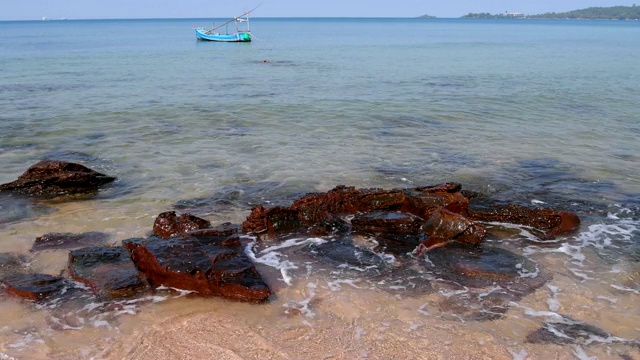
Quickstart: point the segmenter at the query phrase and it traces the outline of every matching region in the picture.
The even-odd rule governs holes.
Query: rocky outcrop
[[[132,296],[147,291],[149,288],[147,281],[136,269],[131,259],[128,251],[121,247],[110,247],[96,246],[74,250],[69,253],[69,264],[68,269],[71,276],[74,280],[87,284],[91,289],[99,295],[103,295],[112,298],[123,298]]]
[[[61,161],[43,160],[32,166],[16,180],[12,182],[0,185],[0,191],[8,191],[33,196],[54,196],[69,195],[89,193],[97,191],[100,186],[115,180],[115,177],[108,176],[95,171],[79,164]]]
[[[271,294],[269,287],[265,284],[255,266],[243,251],[237,237],[211,236],[213,237],[193,237],[164,239],[160,238],[132,239],[124,241],[123,245],[130,251],[132,259],[138,268],[154,287],[163,286],[190,291],[199,296],[219,296],[238,301],[253,302],[265,302]]]

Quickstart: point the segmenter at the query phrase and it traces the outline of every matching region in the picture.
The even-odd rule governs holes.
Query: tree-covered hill
[[[587,19],[610,20],[636,20],[640,19],[640,6],[633,5],[633,6],[596,7],[594,7],[561,13],[548,13],[536,15],[527,15],[512,13],[497,14],[481,13],[470,13],[462,17],[465,18],[526,18],[549,19]]]
[[[640,19],[640,6],[637,6],[632,6],[599,7],[589,8],[562,13],[550,13],[527,16],[530,18],[542,18],[571,19],[603,19],[626,20],[633,20]]]

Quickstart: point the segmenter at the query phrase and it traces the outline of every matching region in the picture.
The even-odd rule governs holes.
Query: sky
[[[211,0],[0,0],[0,20],[39,20],[45,17],[52,19],[102,19],[125,18],[219,18],[236,16],[259,5],[261,6],[251,15],[255,17],[415,17],[426,14],[442,18],[456,18],[471,12],[487,12],[493,14],[508,12],[517,12],[531,15],[549,12],[563,12],[591,7],[632,6],[637,2],[640,7],[640,0],[465,0],[321,0],[237,0],[233,1]]]

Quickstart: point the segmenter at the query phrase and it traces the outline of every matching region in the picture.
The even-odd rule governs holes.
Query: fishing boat
[[[249,14],[257,8],[257,7],[218,26],[214,26],[210,29],[199,27],[194,27],[197,40],[224,42],[252,42],[252,37],[249,22]],[[229,24],[234,23],[235,27],[235,31],[233,33],[229,33]],[[226,32],[221,34],[220,30],[224,27]],[[244,22],[245,26],[241,26]]]

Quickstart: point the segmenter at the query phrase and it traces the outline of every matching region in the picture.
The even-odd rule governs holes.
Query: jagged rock
[[[67,195],[87,193],[96,191],[102,185],[114,181],[115,177],[108,176],[97,172],[82,165],[63,161],[43,160],[32,166],[16,180],[10,183],[0,185],[0,190],[6,191],[10,191],[33,196],[50,196]]]
[[[139,273],[131,259],[128,251],[121,247],[108,247],[94,246],[71,251],[69,254],[69,273],[74,280],[87,284],[93,290],[97,293],[106,295],[113,298],[129,297],[148,290],[149,286],[145,278]]]
[[[423,187],[419,187],[412,189],[408,189],[404,191],[406,199],[402,207],[402,211],[410,213],[427,220],[435,210],[442,207],[452,212],[465,215],[469,201],[461,192],[461,185],[456,183],[445,183],[445,184]]]
[[[63,291],[67,285],[66,281],[63,277],[58,277],[45,274],[13,274],[5,277],[0,281],[6,288],[6,290],[9,294],[31,300],[36,301],[42,300],[55,294]]]
[[[492,222],[500,222],[518,224],[532,227],[544,232],[541,239],[552,239],[558,236],[572,233],[578,230],[580,225],[580,221],[577,215],[569,212],[557,212],[551,209],[541,208],[535,208],[533,209],[517,205],[502,205],[493,207],[486,209],[474,209],[472,206],[468,211],[470,219],[475,221]]]
[[[309,194],[293,202],[290,208],[299,211],[299,215],[303,224],[308,226],[320,222],[330,214],[334,215],[353,214],[360,212],[369,212],[377,210],[392,210],[399,209],[405,201],[403,190],[361,189],[341,185],[325,193],[313,194]]]
[[[235,235],[237,236],[239,230],[239,226],[235,224],[229,223],[224,223],[220,225],[212,228],[194,230],[186,233],[187,236],[203,237],[210,236],[218,237],[219,236],[223,236],[227,237]]]
[[[311,235],[318,236],[329,236],[339,234],[345,235],[351,230],[351,226],[348,222],[337,216],[329,215],[318,223],[314,224],[307,228],[307,232]]]
[[[209,221],[187,213],[178,216],[175,211],[170,211],[159,214],[154,223],[153,228],[153,234],[165,238],[176,236],[187,236],[188,233],[193,231],[207,229],[211,228],[211,224]]]
[[[396,211],[375,211],[370,213],[358,214],[351,221],[354,232],[374,236],[385,252],[386,251],[398,254],[402,254],[413,251],[421,242],[420,229],[425,220],[417,216],[407,213]]]
[[[162,239],[155,238],[143,239],[132,239],[124,241],[123,245],[129,250],[138,270],[144,273],[146,277],[153,286],[166,286],[195,292],[201,296],[220,296],[234,300],[252,302],[261,302],[266,300],[271,294],[269,287],[264,283],[259,273],[239,244],[228,246],[221,245],[225,240],[209,237],[201,238],[189,237]]]
[[[429,236],[422,244],[427,248],[442,243],[453,240],[466,243],[475,244],[480,243],[483,239],[486,233],[485,229],[482,225],[475,223],[460,215],[447,210],[441,207],[433,211],[430,217],[422,226],[421,230]]]
[[[76,249],[88,246],[92,246],[105,244],[109,237],[109,235],[101,232],[88,232],[79,234],[67,233],[48,233],[42,236],[37,237],[30,251],[33,252],[47,250]]]

